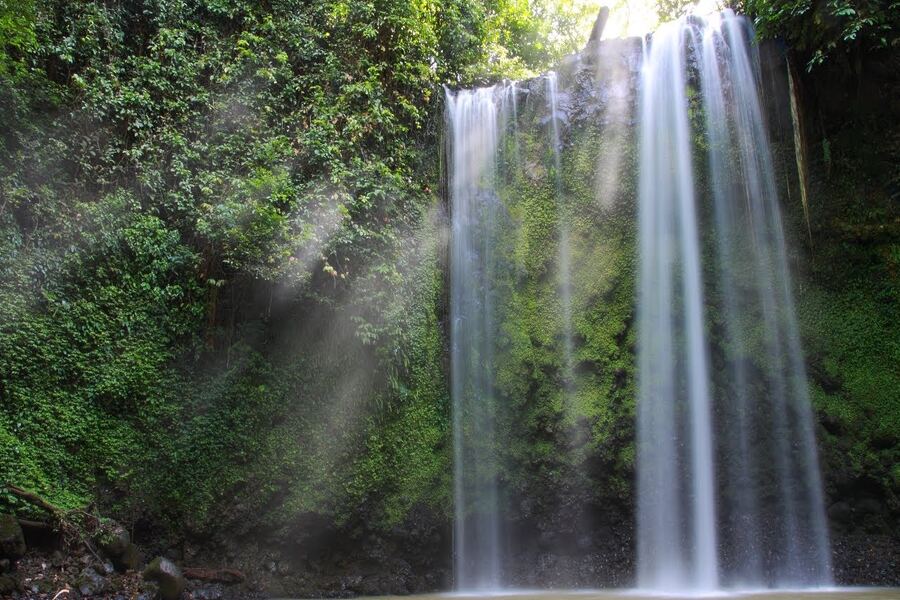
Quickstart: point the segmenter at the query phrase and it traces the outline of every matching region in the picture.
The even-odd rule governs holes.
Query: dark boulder
[[[0,516],[0,558],[7,558],[13,561],[17,560],[23,556],[27,549],[23,532],[17,520],[13,515],[4,514]]]
[[[88,567],[84,569],[76,580],[74,586],[83,597],[89,597],[101,595],[106,591],[107,585],[107,580],[93,568]]]
[[[130,535],[126,529],[114,521],[104,521],[99,528],[94,537],[96,543],[105,556],[111,559],[115,559],[123,554],[131,543]]]
[[[102,552],[111,562],[117,572],[121,573],[137,569],[142,561],[141,555],[137,546],[131,542],[130,535],[126,529],[114,521],[107,521],[102,524],[95,537],[95,541]]]
[[[163,600],[178,600],[180,597],[185,587],[185,580],[177,566],[171,561],[162,557],[156,557],[146,568],[143,573],[143,578],[149,581],[153,581],[157,583],[159,587],[159,597]]]
[[[129,542],[124,551],[120,556],[111,558],[113,565],[118,572],[123,573],[132,570],[137,570],[142,563],[142,556],[140,551],[135,544]]]

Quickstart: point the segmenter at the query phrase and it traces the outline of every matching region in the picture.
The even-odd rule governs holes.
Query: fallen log
[[[5,486],[10,494],[32,505],[42,509],[50,514],[52,523],[48,524],[51,529],[60,531],[66,540],[78,540],[100,561],[99,555],[90,541],[90,537],[99,525],[99,518],[85,509],[76,509],[66,510],[55,505],[35,493],[6,482]],[[25,524],[38,528],[42,528],[46,526],[38,521],[19,520]]]
[[[60,521],[64,520],[66,511],[56,506],[34,493],[7,483],[6,487],[11,494],[29,503],[45,510]]]
[[[235,584],[243,582],[245,578],[244,574],[240,570],[224,568],[222,569],[200,568],[185,568],[183,572],[183,576],[188,579],[197,580],[212,583]]]
[[[24,529],[29,529],[47,531],[55,531],[53,524],[40,521],[28,520],[29,519],[17,518],[18,522],[20,526]]]
[[[82,528],[95,529],[99,523],[99,518],[89,511],[90,507],[82,509],[63,509],[53,504],[35,493],[8,483],[4,485],[10,494],[49,513],[53,520],[64,528],[71,528],[76,521]]]

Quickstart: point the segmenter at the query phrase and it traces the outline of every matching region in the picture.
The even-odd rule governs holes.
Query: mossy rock
[[[159,587],[158,597],[164,600],[178,600],[185,587],[185,580],[182,575],[180,569],[171,561],[162,557],[157,557],[147,566],[143,573],[143,578],[149,581],[153,581],[157,583]]]
[[[104,521],[97,532],[94,537],[95,541],[101,550],[106,556],[114,561],[123,555],[131,544],[130,536],[127,530],[119,524],[114,521]]]
[[[139,549],[134,543],[128,543],[121,555],[115,557],[111,557],[112,562],[116,570],[122,574],[130,570],[136,570],[141,564],[143,558]]]

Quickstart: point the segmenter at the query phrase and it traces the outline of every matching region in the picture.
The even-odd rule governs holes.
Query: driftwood
[[[243,582],[245,578],[244,574],[239,570],[225,568],[221,569],[199,568],[185,568],[183,572],[184,577],[188,579],[197,580],[214,583],[235,584]]]
[[[89,551],[99,558],[88,538],[88,533],[96,529],[99,524],[99,518],[87,509],[77,509],[67,510],[60,508],[34,493],[10,484],[6,484],[9,493],[49,513],[53,523],[18,519],[22,525],[38,529],[59,529],[65,534],[78,539],[87,547]],[[218,569],[197,567],[184,569],[183,574],[185,578],[213,583],[235,584],[245,581],[245,575],[239,570],[226,568]],[[58,593],[63,593],[67,590],[62,590]]]
[[[67,598],[71,597],[72,589],[67,585],[61,589],[53,596],[52,600],[58,600],[62,598]]]
[[[13,495],[49,513],[53,520],[64,529],[74,526],[76,522],[80,524],[82,528],[95,529],[99,524],[99,518],[91,512],[91,505],[85,508],[78,508],[67,510],[59,507],[51,503],[37,494],[11,484],[6,484],[7,490]]]

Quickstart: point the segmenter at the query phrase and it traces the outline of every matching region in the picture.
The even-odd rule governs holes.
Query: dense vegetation
[[[356,518],[388,530],[421,506],[445,516],[450,510],[445,269],[446,210],[440,199],[441,88],[538,73],[581,45],[595,8],[586,3],[509,0],[335,0],[313,2],[230,0],[0,0],[0,479],[28,488],[65,508],[99,502],[104,514],[190,533],[227,529],[235,535],[259,526],[287,534],[317,518],[351,528]],[[826,420],[827,461],[851,483],[863,479],[900,511],[898,376],[898,239],[896,210],[900,157],[896,99],[897,5],[889,0],[821,3],[745,0],[763,35],[783,37],[804,69],[812,170],[811,248],[798,244],[804,280],[798,285],[816,404]],[[555,235],[554,190],[537,103],[519,142],[530,171],[509,181],[506,198],[525,232],[508,250],[523,267],[510,298],[498,385],[515,410],[504,427],[531,432],[530,443],[510,441],[511,488],[546,499],[574,472],[605,478],[588,494],[592,502],[628,504],[633,462],[632,213],[595,205],[597,156],[618,151],[624,173],[634,153],[626,134],[612,150],[599,125],[574,131],[562,164],[576,227],[578,390],[575,410],[566,412],[558,378],[557,334],[547,253]],[[0,491],[0,510],[28,508]],[[623,177],[619,194],[633,196],[634,181]],[[794,203],[793,232],[807,227]],[[580,450],[573,455],[556,452],[566,442]]]
[[[441,221],[434,194],[440,83],[473,81],[495,72],[539,68],[572,47],[573,38],[546,43],[547,13],[572,19],[574,9],[533,12],[524,3],[391,1],[275,2],[165,0],[142,2],[3,2],[0,6],[0,108],[4,116],[0,170],[0,322],[0,385],[4,409],[0,414],[1,478],[31,488],[66,507],[119,498],[116,510],[202,518],[221,498],[255,488],[260,503],[277,495],[293,510],[330,510],[349,495],[354,503],[371,493],[403,495],[406,504],[439,488],[446,458],[434,452],[446,432],[439,311],[441,282],[435,252]],[[351,428],[343,447],[334,447],[334,429]],[[383,517],[402,515],[404,508],[386,502]],[[352,445],[370,446],[359,462]],[[305,324],[287,334],[287,321]]]
[[[737,6],[755,19],[757,28],[763,37],[782,37],[794,50],[806,56],[809,69],[823,64],[828,59],[839,61],[849,57],[857,63],[857,68],[870,55],[881,50],[896,49],[900,43],[900,4],[894,0],[829,0],[825,2],[811,2],[807,0],[789,0],[773,2],[769,0],[742,0]]]

